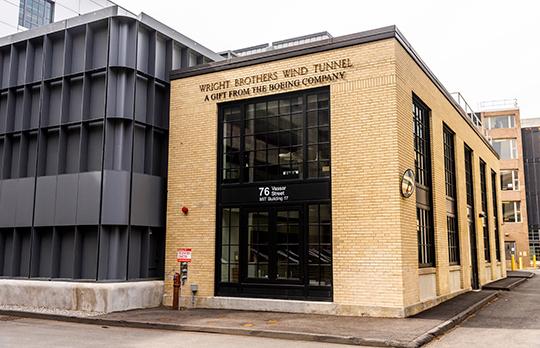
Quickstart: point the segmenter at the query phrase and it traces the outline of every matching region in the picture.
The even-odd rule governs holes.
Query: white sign
[[[178,248],[177,251],[177,258],[176,256],[177,262],[191,262],[192,258],[192,248]]]
[[[289,197],[286,192],[288,186],[264,186],[262,187],[258,187],[259,193],[259,202],[281,202],[288,201]]]

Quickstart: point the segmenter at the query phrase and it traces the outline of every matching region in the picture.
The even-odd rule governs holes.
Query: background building
[[[277,49],[299,45],[329,39],[333,37],[331,34],[326,31],[301,36],[273,42],[271,44],[267,43],[248,47],[240,49],[230,50],[218,53],[225,58],[229,59],[230,58],[251,55]]]
[[[502,100],[481,103],[481,118],[488,135],[493,146],[500,155],[501,163],[501,196],[503,215],[503,231],[505,243],[505,251],[508,262],[511,255],[515,255],[517,261],[519,257],[523,257],[524,265],[529,266],[529,253],[528,226],[525,173],[523,165],[523,153],[520,112],[516,100]]]
[[[523,146],[523,159],[525,172],[528,222],[528,227],[530,250],[531,253],[536,255],[537,259],[540,260],[540,118],[522,119],[521,127]]]
[[[0,0],[0,37],[62,20],[115,5],[112,1],[104,0]]]
[[[169,111],[169,70],[176,68],[187,67],[222,58],[208,49],[144,14],[136,16],[118,7],[111,7],[0,39],[0,277],[26,279],[104,281],[119,281],[164,278],[163,266]],[[44,289],[35,300],[45,304],[53,297]],[[15,300],[24,300],[26,292],[21,290]],[[22,282],[21,289],[30,283]]]

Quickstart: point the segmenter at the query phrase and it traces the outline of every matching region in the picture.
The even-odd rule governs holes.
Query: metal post
[[[179,308],[179,295],[181,283],[180,278],[180,273],[176,272],[174,275],[173,290],[173,302],[172,309],[174,310],[178,310]]]

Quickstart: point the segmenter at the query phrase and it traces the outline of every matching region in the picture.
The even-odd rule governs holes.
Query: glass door
[[[270,251],[270,239],[269,216],[269,211],[255,211],[247,213],[247,245],[247,278],[254,279],[269,279]]]
[[[270,208],[265,210],[249,211],[245,214],[246,238],[246,257],[247,265],[246,280],[275,282],[300,281],[301,277],[302,243],[303,238],[300,208]]]
[[[277,263],[276,278],[283,280],[300,280],[301,241],[302,239],[301,233],[300,212],[296,210],[276,210],[276,261]]]

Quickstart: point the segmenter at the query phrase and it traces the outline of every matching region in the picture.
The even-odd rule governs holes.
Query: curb
[[[528,277],[526,278],[522,278],[518,281],[517,281],[509,286],[508,289],[508,291],[516,287],[522,283],[528,280],[533,277]]]
[[[510,271],[513,272],[518,272],[516,275],[507,273],[507,278],[524,278],[529,279],[534,277],[535,275],[535,273],[534,272],[526,271]]]
[[[273,330],[264,330],[240,328],[231,328],[212,326],[203,326],[179,324],[106,319],[94,317],[63,316],[56,314],[39,313],[19,311],[0,310],[0,315],[30,318],[35,319],[52,320],[93,325],[117,327],[125,327],[145,329],[156,329],[174,331],[180,331],[221,334],[271,338],[341,344],[383,347],[416,348],[426,344],[451,329],[498,296],[500,292],[495,292],[449,319],[410,341],[392,340],[387,340],[327,334],[320,334],[296,332]]]
[[[498,286],[493,287],[488,284],[487,285],[482,287],[483,290],[487,290],[504,291],[509,291],[526,281],[530,279],[529,277],[525,278],[511,277],[511,279],[517,279],[516,281],[507,286],[503,287],[496,287]]]
[[[437,337],[440,336],[454,327],[482,308],[484,306],[499,296],[499,292],[498,291],[491,294],[485,298],[469,307],[446,321],[436,326],[430,330],[423,334],[417,337],[410,342],[409,348],[415,348],[423,346]]]

